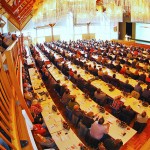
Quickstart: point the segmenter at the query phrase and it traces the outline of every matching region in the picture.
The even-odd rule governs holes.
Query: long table
[[[99,116],[103,116],[105,118],[105,122],[109,122],[110,124],[110,129],[108,134],[115,139],[121,139],[123,141],[123,145],[124,144],[132,137],[136,134],[136,131],[133,129],[129,127],[125,128],[125,129],[120,127],[117,122],[119,120],[113,116],[109,113],[108,112],[102,113],[101,113],[97,104],[89,98],[87,99],[82,91],[76,87],[76,88],[73,87],[73,83],[71,81],[67,80],[65,80],[65,76],[61,73],[60,72],[56,67],[51,64],[47,66],[50,68],[48,69],[51,74],[54,78],[56,80],[60,80],[61,84],[61,85],[66,84],[69,89],[71,94],[74,95],[76,95],[76,100],[79,104],[81,109],[87,112],[92,111]],[[126,135],[123,136],[123,133],[126,132]]]
[[[125,106],[126,106],[130,105],[132,109],[136,112],[141,114],[144,111],[146,111],[149,118],[150,118],[150,104],[148,107],[144,107],[141,102],[141,101],[134,98],[129,95],[130,96],[126,97],[124,96],[122,91],[121,91],[116,88],[112,91],[109,90],[109,88],[108,84],[103,81],[99,79],[97,80],[95,80],[90,83],[95,86],[97,88],[99,88],[110,97],[113,99],[115,99],[117,97],[121,96],[122,98],[121,100],[123,101]],[[87,81],[94,78],[94,76],[89,73],[85,73],[85,70],[82,69],[76,65],[75,65],[69,61],[68,60],[69,67],[73,69],[73,71],[76,70],[78,74],[80,74],[82,78],[86,80]],[[96,65],[97,69],[98,68],[101,66],[96,63],[89,60],[88,59],[87,64]],[[119,79],[123,79],[124,83],[126,79],[123,75],[123,78],[122,75],[118,73],[117,72],[117,76]],[[51,50],[55,55],[56,56],[61,56],[55,52],[52,50]],[[135,80],[131,79],[130,82],[135,84],[136,82]],[[112,75],[114,73],[109,69],[107,70],[111,73],[108,73]],[[143,89],[145,86],[146,88],[146,84],[142,84]],[[83,58],[82,62],[86,61],[85,58]]]
[[[129,77],[127,78],[123,75],[117,72],[115,73],[116,75],[116,79],[118,79],[123,82],[125,83],[127,79],[129,80],[129,84],[133,86],[134,88],[138,83],[138,81],[133,79]],[[110,69],[105,67],[101,69],[105,72],[106,71],[107,71],[109,76],[113,76],[114,72]],[[87,64],[92,66],[96,65],[96,67],[98,70],[101,66],[102,68],[102,66],[94,62],[94,64],[92,61],[88,61]],[[141,84],[142,89],[144,90],[147,86],[147,84],[143,83],[145,84]]]
[[[63,123],[65,120],[59,111],[58,109],[57,112],[56,112],[52,110],[52,106],[55,105],[51,97],[49,95],[48,97],[45,95],[40,95],[41,92],[47,92],[47,90],[45,87],[41,87],[42,80],[39,77],[38,79],[39,74],[37,72],[35,68],[30,68],[29,71],[30,76],[32,84],[33,89],[35,93],[37,93],[40,99],[42,98],[44,100],[41,104],[43,111],[42,110],[42,115],[49,131],[51,135],[59,149],[64,150],[69,150],[73,149],[80,150],[80,144],[84,145],[83,144],[80,140],[72,130],[73,129],[68,130],[64,129],[63,124]]]

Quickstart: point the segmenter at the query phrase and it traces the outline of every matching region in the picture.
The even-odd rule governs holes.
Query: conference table
[[[138,81],[133,79],[130,77],[125,77],[124,75],[117,72],[112,72],[114,71],[106,67],[104,67],[101,65],[91,61],[88,61],[87,64],[92,66],[96,65],[96,67],[97,69],[102,68],[103,73],[104,72],[108,72],[108,75],[112,77],[114,73],[115,75],[116,73],[116,79],[120,80],[122,82],[126,83],[126,80],[129,80],[129,84],[133,86],[134,88],[138,83]],[[143,90],[146,88],[147,88],[147,84],[143,83],[142,85],[141,83],[141,86]]]
[[[128,67],[133,74],[136,70],[136,69],[130,66]],[[96,60],[98,59],[98,55],[92,55],[92,58]],[[111,60],[110,60],[107,58],[108,63],[111,63],[113,61]],[[117,65],[116,61],[114,59],[113,64],[116,65]],[[143,72],[144,71],[140,71],[139,69],[139,74],[142,74]],[[149,75],[146,71],[146,75],[148,76]],[[115,55],[110,55],[113,57],[115,57]],[[119,64],[122,66],[123,66],[123,64]],[[125,60],[125,59],[124,58],[124,60]],[[130,59],[130,61],[131,61],[131,60]],[[140,62],[140,64],[141,64],[141,63]],[[144,64],[143,63],[143,65],[144,65]]]
[[[106,93],[107,95],[113,99],[117,99],[116,98],[121,96],[122,97],[121,99],[124,103],[125,107],[126,106],[130,105],[132,109],[136,112],[140,114],[144,111],[146,111],[149,118],[150,118],[150,105],[147,107],[143,106],[140,100],[138,100],[130,95],[126,97],[124,96],[123,92],[116,88],[115,87],[113,91],[110,91],[109,84],[99,79],[91,82],[91,84],[95,86],[96,88],[100,88],[102,92]],[[74,71],[76,70],[78,75],[79,73],[83,79],[87,81],[95,78],[95,76],[94,76],[89,73],[88,73],[84,70],[78,66],[74,64],[69,61],[67,61],[68,66]],[[86,64],[97,65],[95,66],[100,67],[100,65],[95,62],[89,60],[87,61],[86,60],[84,57],[81,61],[85,62],[85,61],[88,63]],[[122,81],[125,82],[127,79],[122,74],[116,73],[116,77]],[[131,85],[135,86],[137,83],[137,81],[133,79],[129,78],[128,78]],[[113,72],[109,69],[107,69],[109,75],[113,76]],[[52,50],[51,50],[55,55],[56,56],[61,56],[55,52]],[[141,84],[142,88],[144,88],[148,85],[145,84]],[[57,72],[60,74],[60,71]]]
[[[106,67],[104,67],[102,68],[102,65],[98,64],[95,62],[88,60],[88,61],[84,58],[80,59],[80,61],[84,62],[82,63],[86,62],[87,65],[91,65],[92,66],[96,65],[97,70],[98,69],[101,68],[104,72],[107,71],[109,76],[113,76],[114,72],[110,69]],[[133,79],[130,77],[126,78],[125,76],[117,72],[115,73],[116,75],[116,79],[118,79],[123,82],[126,83],[127,78],[129,80],[129,84],[133,86],[134,88],[138,83],[138,81]],[[142,89],[144,90],[147,86],[148,85],[144,83],[142,84],[141,85]],[[72,55],[74,53],[68,52],[68,55]],[[56,55],[54,56],[57,56],[56,52],[54,53],[54,50],[53,53]],[[97,59],[97,55],[93,55],[95,56],[94,59],[96,57]],[[133,71],[134,68],[130,69]],[[62,52],[62,49],[59,50]],[[49,49],[47,48],[46,48],[47,50]],[[80,74],[80,73],[81,72],[77,73]],[[50,51],[52,52],[52,50]],[[77,69],[78,71],[78,68]]]
[[[36,45],[35,48],[35,49],[38,53],[39,52],[41,53],[39,53],[40,55],[41,60],[45,62],[47,64],[49,64],[50,63],[48,58],[44,55],[43,56],[43,52],[42,54],[39,49]]]
[[[134,88],[138,83],[138,81],[131,78],[132,77],[126,78],[125,76],[121,74],[116,72],[115,75],[116,73],[116,78],[125,83],[126,83],[127,78],[129,81],[129,85],[130,83]],[[85,63],[92,66],[96,65],[97,69],[100,69],[98,68],[103,67],[99,64],[98,64],[95,62],[88,60],[88,61],[84,58],[81,59],[82,62],[87,62]],[[112,76],[114,73],[111,69],[104,67],[103,68],[104,73],[106,70],[108,73],[108,75]],[[143,90],[147,87],[147,84],[143,83],[141,86]],[[73,53],[69,52],[68,52],[66,50],[66,54],[67,52],[70,57]],[[98,58],[98,55],[93,55],[93,58],[96,59]],[[135,69],[130,67],[130,70],[133,72],[135,72]],[[59,47],[62,54],[63,49]],[[114,64],[116,65],[115,61]],[[146,74],[147,76],[149,75],[147,74]],[[141,71],[140,74],[142,73]],[[47,49],[48,51],[48,48]],[[114,55],[113,56],[114,58]]]
[[[52,106],[55,105],[50,95],[46,96],[45,94],[43,95],[39,94],[46,91],[47,93],[47,89],[43,86],[41,86],[41,83],[43,83],[41,78],[37,77],[40,75],[36,72],[38,71],[34,68],[30,68],[29,70],[29,74],[31,79],[32,86],[35,93],[37,93],[40,99],[44,99],[43,100],[41,103],[42,111],[42,115],[45,123],[50,133],[58,148],[62,150],[71,150],[73,149],[80,150],[80,145],[84,145],[81,141],[76,135],[71,128],[68,130],[63,127],[63,122],[67,122],[65,120],[59,111],[58,109],[56,113],[52,108]]]
[[[76,101],[79,103],[81,110],[85,110],[83,111],[88,112],[92,111],[95,115],[96,114],[101,117],[103,116],[105,120],[105,123],[110,123],[110,127],[109,132],[108,134],[115,139],[121,139],[123,141],[123,145],[124,144],[132,137],[136,134],[136,131],[130,127],[128,126],[125,128],[121,128],[118,124],[118,119],[116,118],[112,115],[106,111],[104,112],[106,113],[101,113],[99,109],[99,107],[94,101],[89,98],[86,98],[84,93],[79,89],[76,87],[74,87],[72,82],[68,80],[66,80],[65,76],[52,64],[50,64],[48,65],[49,69],[48,69],[51,74],[55,80],[60,80],[60,83],[61,85],[66,84],[70,91],[71,95],[75,95],[76,97]],[[126,133],[125,135],[123,134]]]

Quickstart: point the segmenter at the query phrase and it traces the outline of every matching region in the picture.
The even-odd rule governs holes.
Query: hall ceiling
[[[0,14],[6,17],[18,30],[22,30],[28,22],[29,22],[33,15],[33,11],[36,11],[40,5],[44,0],[0,0]],[[100,4],[98,3],[102,0],[97,0],[97,4]]]

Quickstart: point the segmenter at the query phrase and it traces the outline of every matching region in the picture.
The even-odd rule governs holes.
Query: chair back
[[[72,110],[69,109],[67,105],[66,108],[66,116],[71,122],[72,118]]]

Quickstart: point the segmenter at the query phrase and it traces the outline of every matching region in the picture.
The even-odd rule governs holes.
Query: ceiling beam
[[[32,9],[28,9],[30,10],[26,11],[26,13],[24,13],[24,15],[19,18],[18,21],[21,22],[22,22],[23,19],[28,17],[28,16],[32,11]]]
[[[16,17],[15,16],[12,12],[11,10],[11,6],[6,3],[5,0],[2,0],[1,2],[2,6],[9,15],[17,21]]]
[[[24,14],[27,9],[33,8],[33,3],[35,2],[31,1],[25,5],[22,10],[18,12],[19,14],[17,15],[22,16]]]

